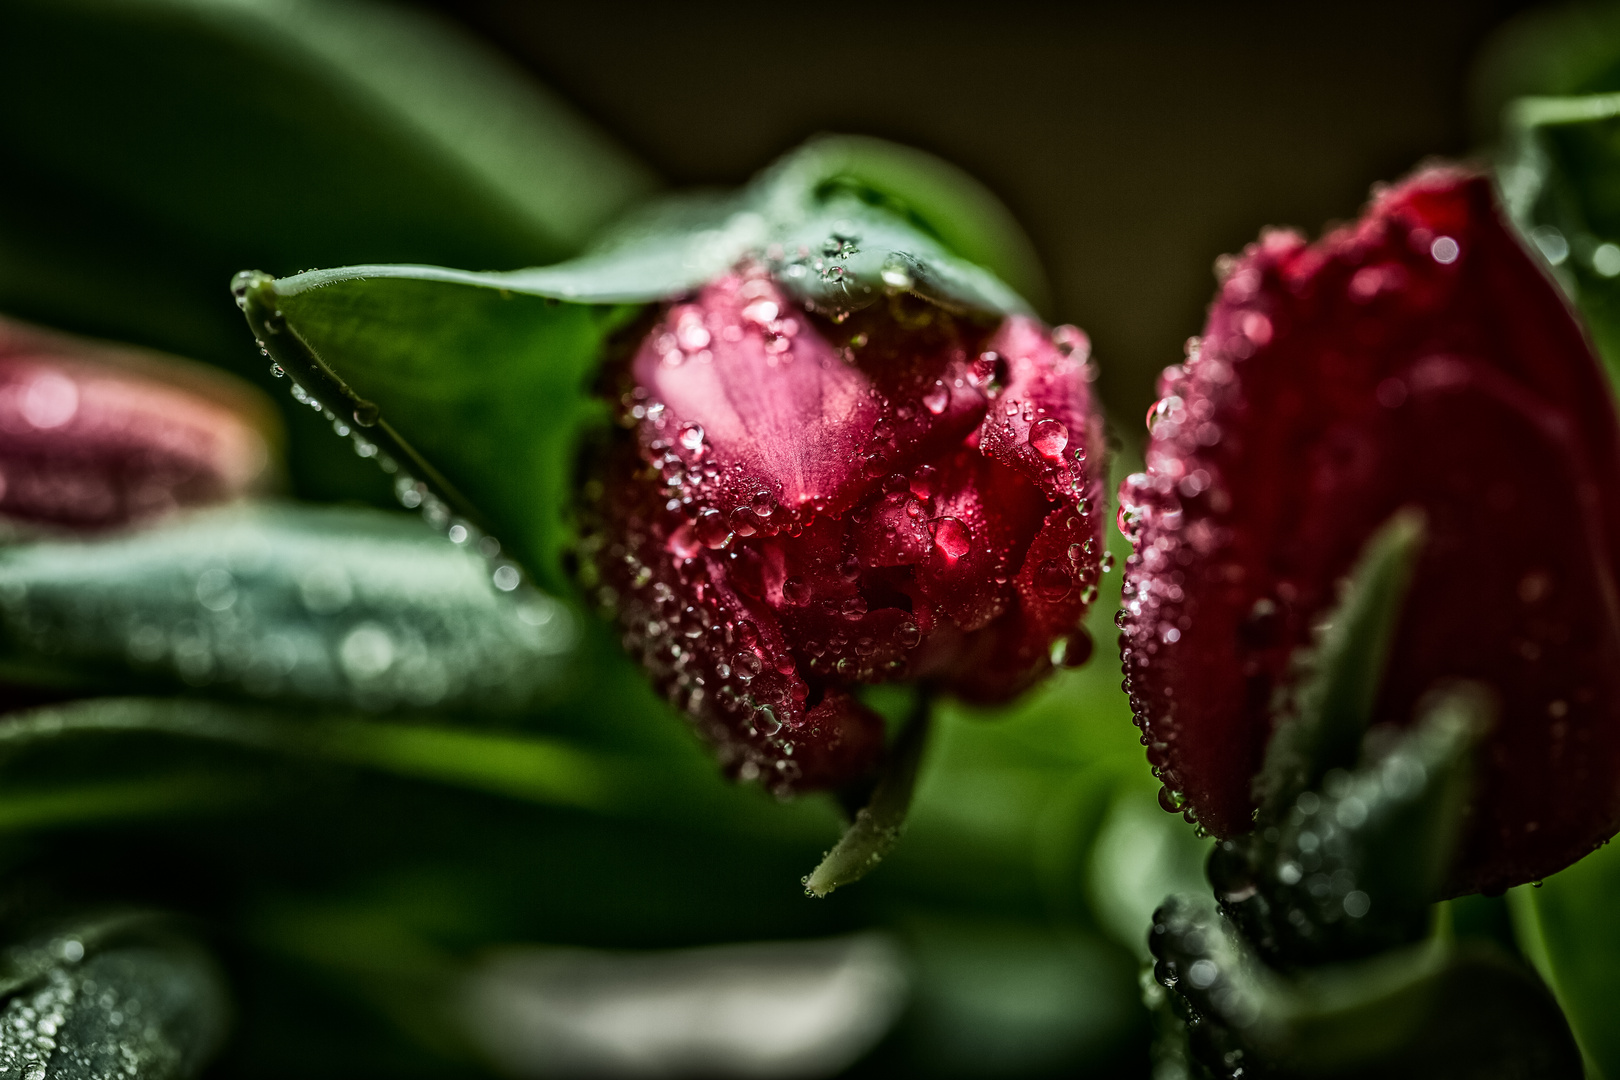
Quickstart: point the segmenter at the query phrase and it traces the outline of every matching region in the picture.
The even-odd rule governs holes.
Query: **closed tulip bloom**
[[[853,695],[860,685],[901,679],[933,684],[974,702],[1006,701],[1049,671],[1057,640],[1071,663],[1083,660],[1090,646],[1078,624],[1094,595],[1101,551],[1101,428],[1087,386],[1089,344],[1074,327],[1052,330],[1025,316],[984,323],[901,295],[834,321],[793,304],[764,269],[745,266],[662,310],[623,368],[622,405],[630,434],[609,454],[596,505],[595,564],[630,651],[715,746],[729,771],[782,792],[840,786],[870,774],[883,754],[883,723]]]
[[[1135,546],[1127,570],[1122,647],[1132,706],[1168,795],[1220,837],[1248,830],[1254,804],[1252,784],[1271,734],[1272,701],[1367,539],[1402,507],[1422,510],[1426,539],[1395,633],[1374,720],[1411,724],[1422,696],[1447,680],[1470,679],[1492,688],[1500,716],[1477,752],[1474,789],[1450,892],[1496,890],[1554,872],[1589,851],[1620,827],[1620,615],[1614,578],[1620,541],[1620,437],[1610,393],[1586,338],[1557,287],[1503,220],[1486,177],[1458,168],[1431,168],[1376,196],[1362,219],[1311,244],[1293,232],[1270,232],[1228,264],[1202,340],[1162,378],[1144,472],[1128,479],[1121,492],[1121,523]]]
[[[31,526],[82,530],[107,528],[144,520],[180,507],[213,503],[240,495],[265,481],[270,459],[268,439],[275,426],[266,404],[225,377],[167,357],[101,345],[0,320],[0,518]]]

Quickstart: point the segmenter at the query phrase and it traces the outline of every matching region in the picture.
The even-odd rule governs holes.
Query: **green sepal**
[[[1330,770],[1318,790],[1302,791],[1274,823],[1216,845],[1208,871],[1218,899],[1258,952],[1278,970],[1296,970],[1374,954],[1420,938],[1427,928],[1430,905],[1441,897],[1469,792],[1474,745],[1493,720],[1494,698],[1478,684],[1461,683],[1436,689],[1421,705],[1416,725],[1403,731],[1384,724],[1369,730],[1360,767]]]
[[[1315,647],[1299,667],[1292,697],[1268,744],[1264,764],[1253,785],[1260,805],[1257,820],[1262,826],[1278,819],[1302,792],[1318,787],[1331,769],[1353,767],[1359,756],[1362,738],[1371,722],[1388,655],[1413,571],[1425,538],[1422,512],[1410,509],[1398,512],[1367,541],[1325,625],[1319,629]]]

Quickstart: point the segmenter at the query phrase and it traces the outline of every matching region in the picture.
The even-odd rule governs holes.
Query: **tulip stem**
[[[858,810],[842,837],[804,882],[808,896],[824,897],[838,887],[858,880],[875,868],[897,844],[904,829],[930,724],[934,694],[930,686],[919,687],[914,705],[890,751],[885,766],[866,805]]]

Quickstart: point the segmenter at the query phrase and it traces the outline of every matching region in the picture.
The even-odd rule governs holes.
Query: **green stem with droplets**
[[[911,802],[921,759],[931,722],[933,694],[927,687],[919,689],[915,704],[890,752],[886,766],[866,806],[860,809],[840,840],[804,880],[807,894],[822,898],[840,886],[856,882],[877,866],[899,841]]]

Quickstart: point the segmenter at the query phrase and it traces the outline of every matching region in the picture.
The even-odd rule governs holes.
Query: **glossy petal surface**
[[[1504,224],[1485,178],[1457,169],[1430,169],[1377,196],[1363,219],[1310,246],[1295,233],[1269,232],[1228,267],[1204,336],[1185,365],[1167,369],[1153,413],[1147,471],[1125,481],[1120,519],[1136,548],[1127,572],[1123,657],[1134,709],[1165,783],[1212,832],[1226,836],[1248,828],[1253,779],[1270,735],[1270,703],[1364,542],[1396,509],[1422,507],[1429,531],[1380,694],[1378,720],[1408,724],[1422,695],[1447,678],[1489,683],[1500,699],[1502,717],[1480,754],[1476,790],[1452,892],[1487,890],[1541,877],[1578,858],[1620,826],[1620,620],[1614,580],[1620,525],[1620,437],[1604,377],[1561,295]]]

